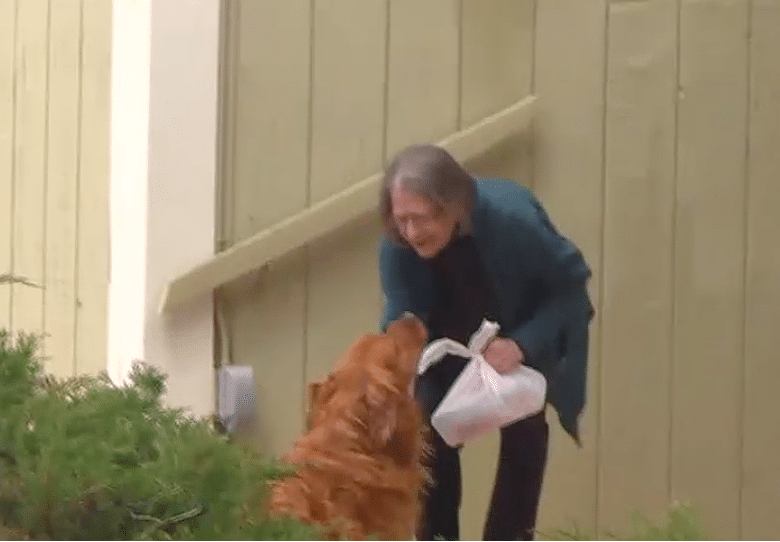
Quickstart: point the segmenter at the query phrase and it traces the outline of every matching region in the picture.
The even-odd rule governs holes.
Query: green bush
[[[166,377],[153,367],[139,363],[134,365],[128,386],[115,386],[106,375],[59,380],[44,374],[37,356],[37,338],[24,334],[13,340],[6,331],[0,331],[0,538],[30,539],[173,540],[226,539],[317,540],[314,529],[291,520],[268,519],[263,508],[269,481],[284,474],[279,465],[233,443],[217,432],[210,420],[196,420],[161,403]]]

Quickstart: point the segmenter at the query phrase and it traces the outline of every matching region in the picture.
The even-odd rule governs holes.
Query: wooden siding
[[[780,451],[780,410],[774,407],[771,388],[780,380],[777,358],[779,318],[776,274],[780,271],[777,243],[780,227],[771,209],[778,204],[780,168],[776,150],[780,144],[780,66],[775,59],[780,41],[780,5],[770,0],[663,0],[630,2],[592,0],[538,2],[536,22],[536,89],[541,104],[537,124],[536,189],[564,231],[580,243],[596,272],[592,290],[599,306],[595,324],[585,447],[579,451],[557,430],[539,526],[570,526],[573,520],[586,529],[626,528],[630,511],[636,508],[657,519],[670,501],[690,501],[699,507],[706,528],[717,539],[773,539],[780,536],[780,472],[774,459]]]
[[[533,93],[539,97],[533,142],[517,137],[467,166],[476,174],[510,176],[535,189],[562,230],[582,248],[595,273],[590,289],[598,311],[592,329],[588,408],[583,418],[584,446],[578,450],[551,413],[552,441],[539,525],[542,530],[576,525],[589,531],[625,528],[633,508],[657,519],[672,500],[693,501],[715,538],[771,539],[780,536],[780,414],[773,393],[780,379],[780,287],[780,222],[773,211],[780,205],[780,63],[780,5],[773,0],[430,0],[424,3],[407,0],[227,0],[222,165],[220,184],[220,247],[227,247],[375,173],[396,150],[413,141],[434,141]],[[304,383],[325,373],[359,333],[376,329],[381,303],[376,260],[379,221],[375,217],[354,224],[218,291],[218,306],[227,316],[230,362],[255,366],[262,431],[257,445],[267,452],[282,453],[301,430]],[[479,539],[496,465],[498,435],[491,435],[464,449],[463,538]]]
[[[0,325],[13,331],[44,333],[43,351],[47,370],[62,376],[105,370],[107,285],[108,281],[108,183],[111,4],[102,0],[0,0],[0,221],[0,271],[23,276],[43,287],[7,286],[0,287]]]

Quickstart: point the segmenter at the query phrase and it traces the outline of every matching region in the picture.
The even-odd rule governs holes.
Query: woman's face
[[[391,193],[391,202],[393,218],[397,228],[401,235],[421,258],[431,258],[437,255],[451,239],[457,223],[457,217],[452,216],[426,197],[412,191],[399,187],[394,187]]]

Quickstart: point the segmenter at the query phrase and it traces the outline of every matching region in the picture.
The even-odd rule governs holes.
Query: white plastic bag
[[[502,376],[484,359],[481,352],[498,331],[499,324],[485,320],[478,331],[471,337],[468,347],[450,339],[441,339],[430,343],[422,353],[418,366],[418,374],[422,374],[432,365],[448,354],[459,356],[470,360],[432,415],[431,424],[447,444],[454,447],[488,432],[537,413],[544,408],[546,389],[546,380],[542,374],[530,367],[522,366]]]

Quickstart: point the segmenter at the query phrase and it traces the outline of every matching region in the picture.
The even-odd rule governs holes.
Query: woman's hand
[[[483,352],[484,359],[500,374],[505,374],[517,368],[523,363],[524,359],[522,351],[514,340],[506,338],[494,338],[488,345]]]

